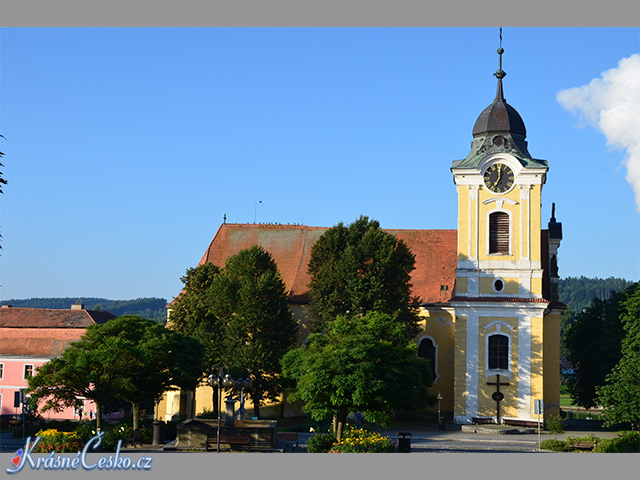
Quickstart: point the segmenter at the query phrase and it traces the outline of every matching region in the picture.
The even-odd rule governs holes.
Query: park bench
[[[530,420],[514,419],[506,418],[504,419],[503,420],[503,424],[511,426],[530,427],[536,427],[538,426],[538,422],[534,420]]]
[[[571,445],[571,449],[573,450],[577,450],[590,451],[594,448],[595,444],[595,442],[591,441],[574,441]]]
[[[250,435],[226,435],[220,434],[220,445],[222,450],[223,445],[228,446],[227,450],[245,450],[250,451],[251,449],[250,443],[251,437]],[[207,437],[206,450],[209,451],[213,451],[217,450],[217,435]]]
[[[493,424],[494,422],[492,418],[488,417],[473,417],[472,419],[472,423],[477,424]]]
[[[298,443],[299,439],[298,436],[298,432],[278,432],[276,437],[280,440],[288,441],[293,442],[295,443],[294,447],[298,447]]]

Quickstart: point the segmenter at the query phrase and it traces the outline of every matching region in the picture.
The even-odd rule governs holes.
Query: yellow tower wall
[[[453,309],[429,306],[422,308],[420,314],[421,320],[420,325],[421,331],[414,339],[419,344],[420,340],[426,337],[431,338],[437,348],[436,375],[433,385],[429,389],[429,393],[433,395],[442,394],[441,412],[454,412],[454,351],[455,317]]]

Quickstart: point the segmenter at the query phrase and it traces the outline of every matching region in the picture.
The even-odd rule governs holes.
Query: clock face
[[[511,189],[514,183],[514,173],[507,165],[496,163],[487,169],[484,175],[484,183],[489,190],[495,193],[504,193]]]

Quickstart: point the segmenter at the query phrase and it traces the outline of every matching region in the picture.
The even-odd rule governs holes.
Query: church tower
[[[554,216],[554,241],[550,244],[548,231],[542,229],[541,193],[547,177],[548,163],[532,157],[528,150],[525,126],[520,114],[504,100],[502,58],[504,51],[500,45],[496,98],[479,116],[473,128],[471,150],[466,159],[454,161],[451,169],[458,192],[458,243],[455,293],[450,305],[455,308],[454,418],[459,424],[480,421],[499,423],[537,420],[535,405],[541,399],[546,415],[559,413],[559,310],[550,295],[550,285],[558,274],[549,275],[550,246],[555,260],[559,244],[557,223]]]

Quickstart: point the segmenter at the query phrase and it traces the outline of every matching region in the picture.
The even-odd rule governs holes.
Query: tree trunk
[[[101,406],[99,402],[95,402],[96,423],[96,430],[98,433],[101,429],[102,415],[102,410]]]
[[[338,414],[334,415],[333,419],[333,423],[334,433],[338,442],[342,440],[346,423],[346,419],[347,415],[340,412]]]
[[[134,438],[139,432],[139,415],[140,417],[139,408],[139,404],[136,402],[132,402],[132,412],[133,418],[132,422],[134,434]]]

